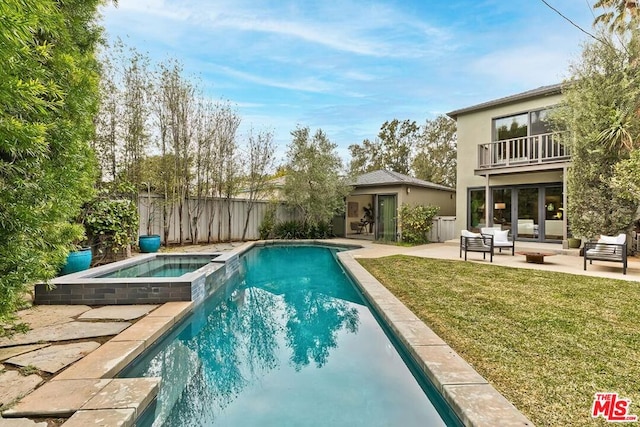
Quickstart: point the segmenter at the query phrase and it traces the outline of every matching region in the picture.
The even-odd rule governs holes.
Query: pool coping
[[[249,242],[222,254],[215,260],[220,263],[233,262],[252,248],[275,245],[317,245],[333,247],[349,247],[347,251],[338,252],[337,259],[368,302],[387,323],[416,364],[431,382],[465,426],[530,426],[534,425],[505,398],[373,276],[357,262],[351,251],[363,246],[315,239],[305,240],[268,240]],[[100,417],[107,413],[115,418],[127,420],[121,425],[132,426],[157,393],[160,379],[155,379],[152,385],[143,384],[147,393],[134,402],[125,403],[119,402],[120,406],[107,409],[95,407],[91,404],[110,382],[117,380],[116,376],[146,349],[162,338],[171,328],[189,314],[197,304],[192,301],[165,303],[50,380],[22,400],[36,394],[31,400],[38,399],[37,393],[47,395],[47,389],[52,390],[63,385],[85,381],[90,391],[87,400],[76,405],[71,417],[62,425],[80,425],[78,419],[86,420],[91,411],[101,410]],[[16,410],[15,406],[2,414],[13,417],[41,415],[32,412]]]

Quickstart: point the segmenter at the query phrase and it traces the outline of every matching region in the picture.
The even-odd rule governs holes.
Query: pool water
[[[98,278],[126,278],[149,277],[178,277],[198,269],[211,262],[213,256],[188,255],[190,256],[159,256],[150,260],[122,268],[111,272],[96,276]]]
[[[428,426],[457,425],[457,420],[447,418],[446,409],[441,416],[423,388],[425,383],[416,379],[335,258],[336,249],[308,246],[273,246],[253,249],[242,257],[240,274],[221,290],[194,310],[193,314],[158,345],[122,374],[127,377],[151,376],[163,377],[157,403],[147,420],[140,420],[138,425],[173,426]]]

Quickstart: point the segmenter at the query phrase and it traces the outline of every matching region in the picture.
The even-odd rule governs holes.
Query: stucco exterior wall
[[[440,208],[438,215],[448,216],[452,216],[456,215],[456,205],[455,192],[433,189],[417,187],[411,187],[409,194],[403,194],[403,203],[411,205],[428,205],[439,206]]]
[[[553,106],[558,104],[562,98],[562,94],[556,94],[505,105],[501,105],[486,109],[460,114],[457,118],[457,156],[456,233],[465,228],[467,223],[467,189],[472,188],[484,187],[486,183],[486,177],[478,176],[474,173],[478,166],[478,159],[477,148],[479,144],[492,142],[492,119],[498,118]],[[500,175],[491,176],[490,185],[508,185],[549,182],[562,182],[562,174],[557,172],[550,173],[535,173]]]

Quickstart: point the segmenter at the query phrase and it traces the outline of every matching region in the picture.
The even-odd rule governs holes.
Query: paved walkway
[[[137,383],[130,380],[111,379],[115,364],[123,366],[189,310],[189,303],[178,306],[169,304],[164,306],[137,306],[93,308],[86,306],[38,306],[18,313],[22,320],[32,326],[30,333],[17,335],[12,339],[0,339],[0,369],[0,409],[9,415],[33,414],[48,410],[48,416],[68,416],[76,412],[75,419],[69,419],[64,426],[89,425],[88,420],[94,421],[98,411],[110,406],[120,408],[111,412],[114,419],[127,420],[118,425],[130,425],[157,390],[157,383],[145,380]],[[636,281],[640,281],[640,259],[630,257],[627,275],[623,275],[620,263],[595,262],[583,271],[583,260],[576,250],[563,250],[560,245],[516,242],[516,251],[536,251],[556,254],[545,258],[545,264],[527,263],[522,255],[512,256],[508,250],[495,254],[492,264],[509,267],[547,270],[582,275]],[[346,239],[333,239],[332,242],[363,246],[350,252],[354,258],[375,258],[394,255],[405,255],[441,259],[460,260],[458,240],[411,247],[375,243],[368,240]],[[240,247],[242,243],[173,247],[170,252],[224,252]],[[130,407],[119,402],[103,402],[104,398],[121,387],[136,395],[132,399],[137,406]],[[60,399],[60,390],[83,381],[82,390],[74,394],[83,398],[72,402]],[[0,427],[13,425],[42,426],[47,424],[23,420],[25,424],[17,424],[15,420],[0,418]],[[483,260],[481,253],[468,253],[468,262],[489,263],[489,259]],[[86,377],[87,370],[101,373],[96,378]],[[60,425],[65,420],[61,418],[48,425]],[[23,396],[27,396],[16,406],[15,401]]]
[[[622,275],[622,263],[594,261],[592,265],[587,264],[587,270],[583,271],[583,257],[579,256],[579,249],[562,249],[561,245],[557,244],[534,243],[528,242],[516,242],[514,251],[532,251],[554,253],[555,255],[545,257],[544,264],[527,263],[524,255],[511,255],[511,250],[505,250],[501,253],[497,251],[493,258],[493,264],[509,267],[561,272],[580,275],[635,281],[640,281],[640,259],[636,257],[629,257],[627,275]],[[458,240],[410,247],[397,246],[352,239],[339,239],[346,243],[363,245],[362,249],[355,250],[353,254],[355,258],[376,258],[394,255],[406,255],[420,257],[440,259],[461,260]],[[468,252],[467,257],[469,262],[490,263],[489,256],[484,261],[481,253]]]

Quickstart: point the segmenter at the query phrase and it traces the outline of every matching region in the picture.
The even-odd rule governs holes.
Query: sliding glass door
[[[378,195],[378,204],[377,209],[379,217],[377,222],[378,226],[377,240],[394,241],[396,240],[397,203],[395,195]]]

